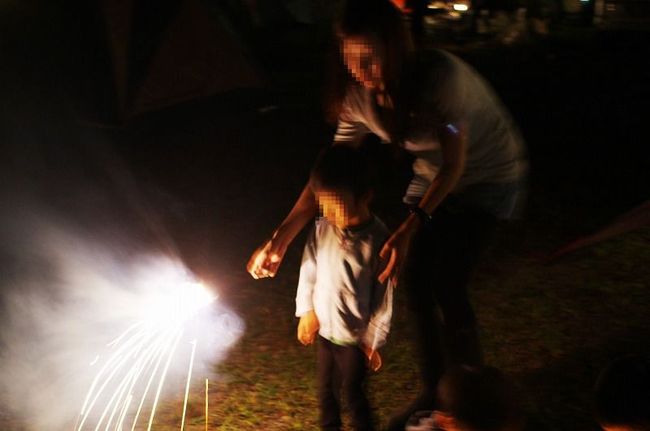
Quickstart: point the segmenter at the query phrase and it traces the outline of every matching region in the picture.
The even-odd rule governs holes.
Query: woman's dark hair
[[[650,430],[650,359],[642,356],[626,356],[616,360],[603,369],[598,378],[595,390],[595,408],[596,418],[602,425],[613,425],[626,426],[641,430]]]
[[[343,13],[335,28],[337,43],[336,55],[331,59],[333,70],[330,77],[331,81],[327,94],[326,105],[327,118],[334,123],[339,115],[345,94],[349,86],[358,84],[345,66],[340,48],[342,40],[347,37],[364,37],[379,45],[378,49],[383,57],[381,66],[386,96],[390,97],[394,107],[386,116],[384,123],[394,143],[398,143],[401,137],[399,131],[401,119],[410,106],[409,90],[405,84],[413,81],[409,77],[410,69],[414,55],[413,44],[401,11],[389,0],[347,0]]]
[[[313,190],[339,190],[351,192],[356,200],[371,190],[371,178],[367,157],[360,151],[348,145],[334,145],[327,148],[321,153],[312,169],[310,177],[310,184]]]
[[[521,414],[513,386],[503,373],[494,367],[481,367],[457,366],[448,370],[441,379],[438,389],[438,409],[450,415],[465,429],[480,431],[497,431],[521,428]]]

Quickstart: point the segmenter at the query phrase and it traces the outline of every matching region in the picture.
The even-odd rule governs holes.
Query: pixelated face
[[[344,37],[341,43],[342,54],[344,63],[354,78],[365,87],[369,89],[378,89],[382,84],[381,57],[373,44],[367,38],[359,37]]]
[[[352,193],[345,191],[320,190],[314,192],[322,214],[329,222],[340,228],[344,228],[350,225],[350,218],[356,214],[357,208],[356,201]]]

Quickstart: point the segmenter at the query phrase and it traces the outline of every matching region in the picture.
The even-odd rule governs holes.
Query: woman
[[[419,56],[414,52],[400,12],[389,0],[349,1],[337,31],[342,64],[347,78],[335,94],[331,106],[338,115],[338,127],[334,139],[335,144],[356,145],[368,134],[375,134],[384,142],[401,146],[415,157],[413,167],[414,176],[403,199],[410,208],[410,214],[388,239],[380,254],[387,264],[379,280],[400,275],[410,301],[411,316],[417,324],[420,366],[423,390],[421,396],[391,421],[391,429],[402,429],[410,413],[419,409],[432,409],[438,380],[447,363],[482,364],[474,313],[468,298],[467,287],[471,273],[497,220],[510,218],[521,197],[520,189],[526,168],[522,140],[508,113],[485,81],[469,66],[451,54],[437,50]],[[308,221],[315,216],[317,209],[313,193],[306,187],[291,211],[275,232],[272,238],[253,254],[247,268],[254,278],[274,276],[288,246]]]

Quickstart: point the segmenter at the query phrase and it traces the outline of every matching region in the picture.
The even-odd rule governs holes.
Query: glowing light
[[[267,252],[270,245],[270,242],[261,250],[255,255],[254,261],[252,265],[252,269],[253,269],[251,273],[254,278],[258,280],[261,276],[265,276],[269,273],[263,267],[264,262],[267,256]]]
[[[440,1],[436,1],[431,3],[427,6],[429,10],[430,9],[437,10],[443,9],[446,9],[446,5],[445,2]]]
[[[144,410],[148,411],[147,430],[151,431],[162,392],[171,366],[186,328],[199,313],[218,298],[215,294],[184,272],[162,272],[152,274],[146,281],[152,285],[151,295],[147,297],[140,321],[134,323],[107,345],[109,352],[103,365],[96,375],[85,398],[75,430],[80,431],[87,428],[92,421],[94,431],[114,429],[118,430],[129,429],[134,431]],[[188,369],[181,430],[184,426],[190,383],[195,357],[197,342],[194,338]],[[98,355],[91,365],[97,363],[102,356]],[[207,383],[206,379],[206,422],[207,418]],[[144,407],[150,401],[150,410]],[[130,427],[125,428],[126,421],[130,422]],[[149,400],[152,391],[154,400]]]
[[[469,7],[467,4],[460,3],[456,3],[454,4],[453,5],[453,9],[456,11],[463,12],[468,11]]]
[[[450,132],[454,134],[458,134],[459,133],[459,129],[455,126],[452,124],[450,123],[446,125],[446,127]]]
[[[195,314],[207,305],[217,299],[216,295],[212,295],[201,283],[191,282],[186,282],[184,288],[170,295],[161,295],[152,299],[151,304],[144,312],[143,320],[147,325],[155,327],[166,326],[170,326],[174,327],[182,324],[193,317]]]

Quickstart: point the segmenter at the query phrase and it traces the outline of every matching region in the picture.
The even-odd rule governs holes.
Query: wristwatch
[[[411,214],[415,214],[421,221],[423,225],[427,225],[431,222],[432,218],[432,216],[428,214],[420,207],[416,205],[415,206],[411,206],[409,207],[409,211]]]

